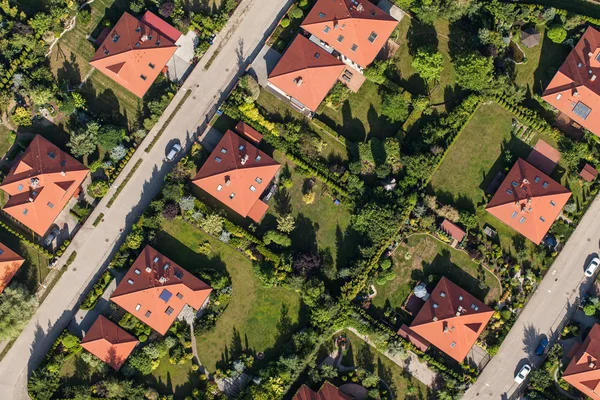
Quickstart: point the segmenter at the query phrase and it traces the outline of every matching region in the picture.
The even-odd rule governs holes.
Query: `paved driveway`
[[[107,195],[101,202],[81,229],[61,262],[74,250],[78,253],[77,258],[37,310],[35,315],[0,363],[0,396],[1,400],[27,399],[26,385],[28,376],[42,360],[54,341],[73,317],[79,303],[106,266],[133,224],[162,186],[165,176],[173,165],[164,163],[164,154],[168,143],[177,138],[188,151],[196,134],[204,129],[203,124],[208,118],[207,114],[227,94],[227,90],[260,49],[262,43],[292,0],[242,0],[232,18],[202,61],[195,69],[154,128],[136,152]],[[143,151],[174,109],[189,88],[193,92],[149,154]],[[106,208],[106,204],[120,183],[140,157],[143,161],[111,208]],[[219,51],[208,71],[204,69],[204,65],[215,51]],[[100,212],[104,214],[104,222],[94,228],[92,224]]]
[[[522,312],[500,348],[498,353],[489,363],[477,381],[467,392],[463,399],[512,399],[517,398],[524,385],[519,386],[513,381],[516,373],[525,362],[538,367],[543,359],[535,355],[535,350],[542,336],[546,335],[551,341],[549,348],[557,338],[563,325],[576,311],[578,298],[593,284],[593,279],[584,279],[583,271],[592,254],[598,252],[600,233],[598,226],[600,222],[600,199],[596,198],[525,308]]]

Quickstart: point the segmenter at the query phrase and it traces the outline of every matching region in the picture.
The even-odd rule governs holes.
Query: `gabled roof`
[[[530,153],[526,161],[550,176],[561,158],[561,153],[556,149],[540,138]]]
[[[243,121],[239,121],[234,130],[240,135],[244,136],[248,138],[256,144],[258,145],[263,139],[263,135],[247,124]]]
[[[600,137],[600,32],[590,26],[568,56],[544,92],[542,97],[547,102],[565,114],[570,118]]]
[[[598,171],[593,167],[589,164],[586,163],[579,175],[585,180],[589,182],[591,182],[597,177],[598,173]]]
[[[332,384],[326,381],[319,390],[320,391],[316,392],[309,388],[308,386],[304,385],[300,388],[293,398],[293,400],[352,400],[353,398],[343,392],[338,388]]]
[[[584,341],[575,354],[562,376],[562,378],[586,395],[594,399],[600,399],[600,325],[595,324]]]
[[[260,197],[280,168],[280,164],[250,143],[234,133],[228,130],[198,173],[193,179],[193,183],[234,211],[244,217],[249,216],[258,223],[268,208],[265,202],[260,201]]]
[[[24,262],[24,259],[16,253],[0,242],[0,294],[4,290]]]
[[[492,316],[494,311],[472,295],[443,276],[417,315],[410,326],[410,330],[416,333],[442,351],[459,362],[463,361]]]
[[[354,4],[351,0],[318,0],[304,20],[301,26],[308,32],[314,35],[337,51],[364,68],[371,64],[398,24],[397,20],[384,12],[372,3],[365,0],[355,0]]]
[[[267,81],[282,90],[312,110],[316,110],[336,82],[338,78],[345,68],[345,64],[311,41],[303,35],[297,35],[269,76]]]
[[[540,243],[571,196],[571,192],[544,173],[522,159],[518,159],[504,180],[486,208],[488,212],[526,237],[536,244]]]
[[[109,320],[105,316],[100,315],[90,328],[81,342],[81,346],[116,370],[119,370],[139,341],[133,336]]]
[[[78,189],[87,176],[89,171],[84,165],[41,136],[37,134],[21,157],[17,160],[0,186],[0,188],[11,196],[3,208],[4,211],[42,237],[45,234],[59,214]]]
[[[529,27],[521,32],[521,36],[520,40],[522,44],[529,48],[533,47],[539,44],[540,38],[540,33],[533,28],[534,27]]]
[[[90,61],[91,65],[139,97],[143,97],[163,68],[178,48],[173,39],[176,35],[176,30],[158,17],[148,11],[140,20],[125,12],[107,36]]]
[[[212,289],[211,287],[153,248],[147,245],[135,261],[110,298],[114,302],[162,335],[166,333],[178,315],[186,304],[198,311],[208,298]]]
[[[461,242],[464,238],[466,234],[466,232],[450,221],[446,219],[445,218],[441,225],[441,229],[444,231],[451,237],[459,242]]]

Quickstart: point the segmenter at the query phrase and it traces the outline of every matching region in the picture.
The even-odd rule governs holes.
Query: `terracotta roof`
[[[443,276],[410,326],[411,330],[442,351],[459,362],[463,361],[492,316],[494,311],[472,295]]]
[[[560,152],[556,149],[544,141],[540,139],[535,146],[528,156],[527,161],[528,162],[545,173],[550,175],[560,160],[561,156]]]
[[[589,182],[591,182],[597,177],[598,173],[598,171],[593,167],[589,164],[586,163],[579,175],[585,180]]]
[[[302,35],[297,35],[268,77],[268,82],[286,93],[313,111],[316,110],[336,82],[338,78],[345,68],[345,64]]]
[[[443,222],[441,225],[441,229],[444,231],[454,239],[460,242],[465,238],[466,232],[450,221],[446,219],[445,218]]]
[[[424,352],[429,348],[431,344],[426,340],[416,333],[412,331],[409,327],[404,324],[402,325],[398,332],[397,332],[399,336],[407,340],[414,345],[420,350]]]
[[[84,165],[41,136],[37,134],[21,157],[17,160],[0,186],[10,197],[3,210],[24,225],[42,237],[45,234],[59,214],[71,198],[77,191],[87,176],[89,171]]]
[[[147,24],[152,27],[170,40],[174,43],[182,36],[182,33],[162,19],[150,11],[146,11],[146,13],[142,16],[141,21]]]
[[[90,328],[81,342],[81,346],[116,370],[119,370],[139,341],[133,336],[109,320],[105,316],[100,315]]]
[[[148,245],[144,249],[115,290],[110,298],[114,302],[162,335],[166,333],[178,315],[186,304],[197,310],[201,308],[210,295],[211,287]]]
[[[259,198],[280,168],[280,164],[250,143],[234,133],[228,130],[198,173],[193,179],[193,183],[234,211],[244,217],[250,217],[258,223],[266,211],[268,206]]]
[[[4,290],[24,262],[24,259],[16,253],[0,242],[0,294]]]
[[[600,399],[600,325],[595,324],[584,341],[575,354],[562,376],[565,380],[584,394],[594,399]]]
[[[176,42],[169,37],[173,35],[172,29],[167,29],[168,24],[156,16],[147,12],[141,21],[126,12],[115,25],[89,62],[91,65],[139,97],[143,97],[168,61],[173,55],[177,49]],[[150,23],[157,23],[159,27],[155,26]],[[160,20],[163,24],[158,24]]]
[[[571,192],[548,176],[522,159],[519,158],[504,180],[486,208],[488,212],[526,237],[536,244],[540,243],[552,225],[571,196]]]
[[[352,400],[352,397],[346,394],[334,385],[326,381],[319,390],[320,391],[316,392],[309,388],[308,386],[304,385],[300,388],[293,398],[293,400]]]
[[[263,139],[263,135],[247,124],[243,121],[239,121],[235,128],[235,130],[238,134],[246,137],[258,145]]]
[[[573,120],[600,137],[600,32],[590,26],[568,56],[544,92],[543,99]]]
[[[304,20],[301,26],[308,32],[314,35],[331,46],[340,53],[364,68],[371,64],[398,24],[396,20],[373,4],[365,0],[356,0],[354,4],[349,0],[318,0]]]

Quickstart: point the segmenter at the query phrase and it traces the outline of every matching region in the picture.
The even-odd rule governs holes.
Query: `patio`
[[[351,91],[356,93],[360,88],[366,79],[364,75],[358,71],[351,67],[346,67],[338,79],[341,83],[348,87]]]

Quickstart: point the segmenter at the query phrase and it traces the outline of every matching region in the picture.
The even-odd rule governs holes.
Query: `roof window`
[[[354,44],[351,46],[351,51],[356,52],[357,48],[358,50],[358,45]]]
[[[556,99],[559,100],[561,99],[562,95],[561,93],[560,93],[556,95]]]
[[[139,25],[136,29],[136,32],[141,32],[141,28]]]
[[[47,205],[49,208],[53,208],[54,206],[52,202],[48,202]]]
[[[217,186],[217,191],[221,191],[221,190],[223,186],[220,184]]]
[[[165,302],[166,303],[169,301],[172,296],[172,294],[169,290],[165,289],[163,289],[163,290],[159,296],[159,298]]]
[[[221,148],[220,152],[224,154],[228,153],[227,152],[227,149],[223,147],[224,148]]]
[[[327,34],[331,29],[329,26],[325,26],[323,30],[323,32]]]
[[[253,193],[254,192],[256,191],[256,187],[255,187],[252,185],[251,184],[250,189]]]
[[[128,284],[133,285],[134,281],[132,279],[128,279],[127,282]]]
[[[66,160],[62,160],[60,163],[60,165],[64,167],[66,164]]]
[[[168,271],[168,270],[170,266],[168,263],[165,263],[164,268],[163,266],[164,271]]]
[[[343,35],[339,35],[337,39],[338,42],[341,43],[343,42],[344,38],[344,36]]]
[[[27,215],[28,211],[28,210],[29,209],[25,208],[22,213],[24,214],[22,215]]]
[[[23,189],[23,185],[21,184],[19,184],[19,186],[17,188],[18,191],[21,191]]]
[[[47,153],[49,154],[48,155],[51,159],[55,159],[56,157],[56,153],[55,153],[51,151]]]
[[[229,197],[232,201],[235,196],[235,193],[232,192]]]
[[[512,217],[513,219],[516,218],[516,217],[518,214],[517,210],[516,212],[515,210],[512,214]]]
[[[136,48],[139,48],[141,45],[140,41],[139,43],[138,41],[135,45]]]
[[[325,18],[325,14],[323,12],[319,12],[319,17],[321,18]]]
[[[181,280],[183,277],[183,272],[180,270],[176,269],[174,272],[174,275],[176,278]]]
[[[459,301],[462,301],[463,300],[463,296],[461,296],[463,295],[459,296]]]
[[[540,216],[540,220],[541,222],[545,222],[545,218],[542,216]]]
[[[261,184],[262,182],[262,178],[258,177],[256,177],[255,180],[258,184]]]
[[[140,275],[140,273],[141,273],[139,269],[136,268],[134,271],[134,272],[136,275]]]
[[[148,311],[145,313],[145,317],[148,318],[151,316],[151,312],[150,310],[146,310]]]
[[[157,255],[153,260],[154,263],[157,263],[159,261],[159,257]]]
[[[526,220],[527,219],[523,216],[522,216],[519,221],[519,223],[523,224]]]
[[[156,44],[158,47],[161,43],[161,42],[159,38],[156,42]]]
[[[219,157],[215,157],[215,161],[219,163],[221,162],[221,158]]]
[[[540,182],[540,178],[541,177],[537,176],[535,178],[535,183],[539,183]]]
[[[547,188],[548,186],[548,182],[546,181],[544,181],[543,186],[543,188]]]
[[[436,303],[434,303],[433,306],[433,308],[437,309],[438,308],[438,304]]]
[[[142,305],[138,303],[135,308],[136,311],[140,310],[141,306]]]
[[[585,120],[589,115],[591,113],[591,109],[586,105],[581,102],[578,102],[573,109],[573,113]]]
[[[551,199],[550,203],[552,206],[556,206],[556,203],[552,200]]]
[[[176,295],[177,298],[182,299],[183,299],[183,296],[179,291]]]
[[[259,155],[257,155],[255,161],[258,162],[261,160],[261,156]]]
[[[595,58],[597,62],[598,60],[600,63],[600,51],[596,56]]]
[[[317,59],[321,56],[320,55],[317,51],[314,55],[314,58]]]
[[[512,181],[511,184],[512,186],[517,187],[518,186],[518,182],[514,181]]]
[[[104,48],[104,54],[107,55],[109,54],[109,50],[106,48]]]
[[[115,33],[112,38],[112,41],[116,43],[117,43],[120,38],[120,36],[119,35]]]
[[[507,189],[506,192],[507,194],[512,195],[513,193],[514,192],[510,189]]]
[[[456,346],[456,342],[452,341],[450,344],[450,347],[453,348]]]
[[[155,68],[155,64],[151,63],[149,63],[148,66],[152,69],[154,69]]]
[[[141,74],[140,77],[142,80],[146,80],[147,78],[145,75]]]
[[[242,151],[246,148],[245,147],[244,145],[240,145],[238,149],[240,150],[238,151]]]
[[[166,314],[170,316],[174,311],[174,309],[173,308],[169,306],[165,311]]]
[[[373,43],[376,39],[378,37],[377,33],[373,31],[368,38],[369,42]]]

